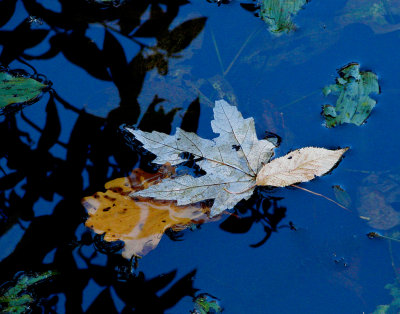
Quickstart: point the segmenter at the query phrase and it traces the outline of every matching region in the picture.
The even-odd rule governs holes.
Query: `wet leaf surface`
[[[169,228],[178,231],[184,230],[192,223],[197,224],[211,221],[207,216],[209,208],[201,205],[179,206],[173,201],[161,201],[148,199],[140,197],[132,198],[128,195],[134,192],[147,188],[174,173],[174,167],[164,166],[155,175],[136,168],[129,177],[117,178],[105,184],[106,192],[98,192],[89,197],[85,197],[82,201],[89,215],[85,225],[99,234],[104,234],[104,241],[114,241],[121,240],[125,242],[122,255],[128,259],[134,256],[144,256],[156,247],[165,231]]]

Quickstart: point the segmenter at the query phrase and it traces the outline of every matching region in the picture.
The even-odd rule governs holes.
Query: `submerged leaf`
[[[257,140],[253,118],[244,119],[236,107],[229,105],[224,99],[216,102],[214,110],[214,119],[211,123],[213,131],[220,136],[212,140],[204,139],[193,133],[189,133],[177,128],[176,134],[172,136],[154,131],[149,133],[138,130],[128,129],[143,144],[145,148],[153,153],[158,157],[152,162],[159,164],[170,162],[173,166],[186,161],[182,153],[187,152],[197,158],[202,158],[197,163],[207,174],[197,178],[187,175],[172,179],[165,179],[160,184],[154,185],[145,190],[132,194],[132,196],[152,197],[167,200],[177,200],[178,205],[185,205],[209,199],[214,199],[214,203],[211,209],[211,216],[215,216],[237,204],[240,200],[249,198],[253,193],[256,174],[264,163],[268,162],[273,153],[274,144],[266,140]],[[242,191],[247,191],[239,194],[230,193]]]
[[[47,85],[43,84],[38,81],[34,79],[21,76],[14,76],[6,72],[0,72],[0,108],[2,108],[12,104],[26,103],[27,102],[32,101],[40,95],[42,91]]]
[[[384,173],[377,174],[373,173],[364,179],[358,190],[360,200],[357,208],[359,215],[368,218],[368,225],[375,229],[386,230],[393,228],[400,223],[400,213],[394,209],[400,204],[400,179],[396,176],[388,175]]]
[[[338,70],[340,77],[336,79],[336,84],[327,86],[322,90],[325,96],[332,94],[337,95],[338,99],[335,107],[326,104],[323,108],[323,114],[326,120],[327,127],[333,127],[345,123],[352,123],[358,125],[363,124],[370,114],[376,103],[374,99],[370,98],[368,94],[375,93],[379,94],[380,91],[377,76],[371,72],[360,72],[360,65],[357,63],[351,63],[346,66]]]
[[[389,284],[385,285],[385,289],[389,290],[390,294],[393,298],[392,302],[390,304],[382,305],[378,305],[374,312],[371,314],[386,314],[399,313],[400,311],[400,289],[399,284],[397,279],[394,284]]]
[[[99,234],[104,234],[104,240],[109,241],[121,240],[125,242],[122,254],[125,258],[145,255],[157,246],[164,232],[169,228],[176,230],[182,230],[192,223],[201,223],[209,221],[206,214],[210,209],[200,205],[177,206],[176,202],[151,200],[140,197],[132,199],[128,194],[147,188],[174,173],[173,167],[164,166],[155,174],[151,174],[136,168],[129,177],[124,177],[113,180],[105,184],[106,192],[97,192],[92,196],[83,198],[82,202],[89,215],[85,225]]]
[[[339,185],[334,185],[333,188],[335,196],[338,202],[347,208],[348,207],[350,207],[352,200],[351,202],[351,198],[347,192]]]
[[[342,156],[349,148],[334,150],[330,150],[322,148],[312,147],[306,147],[294,151],[282,157],[273,160],[263,167],[258,174],[257,179],[257,185],[273,186],[280,187],[288,186],[296,183],[309,181],[330,171],[338,162]]]
[[[380,34],[396,31],[400,29],[400,24],[395,17],[400,14],[400,2],[396,0],[348,0],[345,6],[342,10],[342,15],[336,19],[342,27],[355,23],[361,23],[370,27],[375,33]]]
[[[295,25],[292,20],[292,16],[297,14],[300,9],[309,1],[307,0],[261,0],[260,7],[260,16],[269,26],[270,31],[274,33],[288,32],[295,29]]]
[[[199,18],[195,18],[184,22],[175,28],[166,35],[159,40],[158,46],[163,49],[164,49],[170,54],[177,53],[181,51],[187,47],[199,34],[203,29],[205,25],[207,19],[203,17]]]

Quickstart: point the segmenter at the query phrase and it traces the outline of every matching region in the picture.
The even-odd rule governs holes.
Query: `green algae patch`
[[[264,0],[260,2],[260,17],[269,25],[269,29],[272,33],[276,33],[289,32],[296,28],[296,26],[292,20],[292,17],[296,15],[303,7],[306,3],[310,2],[307,0]]]
[[[0,108],[3,108],[9,105],[15,104],[26,103],[31,102],[37,99],[42,92],[42,91],[48,86],[32,78],[21,76],[15,76],[10,74],[6,72],[0,72]]]
[[[326,127],[331,128],[346,123],[352,123],[358,126],[364,123],[369,116],[377,101],[368,96],[372,93],[380,94],[380,90],[377,75],[370,71],[360,72],[360,65],[357,63],[351,63],[338,70],[339,77],[336,79],[336,83],[325,87],[322,92],[326,96],[330,94],[338,96],[335,106],[329,105],[324,105],[322,113],[326,120]]]

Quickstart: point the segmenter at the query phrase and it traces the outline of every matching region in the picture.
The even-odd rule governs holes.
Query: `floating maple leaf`
[[[187,160],[185,153],[189,153],[197,159],[197,165],[207,173],[199,177],[184,175],[173,179],[169,178],[144,190],[132,193],[132,197],[149,197],[166,200],[176,200],[178,205],[185,205],[209,199],[214,200],[210,215],[215,216],[227,209],[233,208],[240,200],[250,198],[256,185],[281,186],[287,186],[295,183],[308,181],[329,171],[336,164],[347,149],[330,150],[322,148],[309,147],[294,151],[285,156],[268,163],[273,154],[274,144],[266,140],[258,140],[255,131],[254,118],[244,119],[236,107],[229,105],[224,99],[215,102],[214,118],[211,122],[212,130],[220,136],[212,140],[204,139],[193,133],[189,133],[177,128],[176,134],[172,136],[154,131],[150,133],[127,128],[143,146],[158,157],[152,162],[159,164],[169,162],[174,166]]]
[[[187,206],[177,206],[176,202],[153,200],[140,197],[133,199],[128,196],[131,192],[147,188],[174,173],[174,168],[169,166],[162,166],[156,174],[151,174],[136,168],[129,177],[118,178],[106,183],[106,192],[97,192],[92,196],[86,197],[81,201],[89,215],[85,225],[99,234],[105,233],[104,240],[111,242],[121,240],[126,242],[122,252],[122,256],[129,259],[133,256],[141,256],[145,255],[156,247],[166,229],[170,228],[177,231],[183,230],[192,223],[197,224],[210,221],[206,214],[210,209],[199,204]]]

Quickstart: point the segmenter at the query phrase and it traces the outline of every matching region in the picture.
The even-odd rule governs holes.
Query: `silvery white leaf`
[[[252,195],[254,188],[254,179],[244,174],[239,178],[237,170],[231,169],[231,176],[226,177],[226,174],[214,173],[195,178],[189,175],[180,176],[174,179],[165,179],[159,184],[150,186],[146,189],[133,193],[132,196],[152,197],[153,198],[167,200],[177,200],[177,205],[185,205],[209,199],[215,199],[209,215],[214,216],[227,209],[233,208],[237,203],[243,199],[247,199]],[[239,194],[231,193],[234,192],[241,192],[246,190],[246,192]]]
[[[257,140],[253,118],[244,119],[235,106],[231,106],[225,101],[221,100],[216,102],[214,110],[214,119],[211,123],[213,131],[220,135],[213,140],[204,139],[193,133],[186,132],[178,128],[175,135],[169,135],[154,131],[150,133],[127,128],[135,137],[139,141],[143,143],[143,147],[156,155],[155,163],[162,164],[168,162],[175,165],[185,161],[180,153],[187,152],[198,158],[203,158],[197,163],[207,174],[196,178],[189,175],[185,175],[174,179],[167,179],[142,191],[132,194],[134,196],[152,197],[157,199],[176,200],[179,206],[210,199],[215,200],[210,212],[212,216],[219,214],[225,210],[234,207],[240,200],[249,198],[254,190],[256,176],[258,171],[271,157],[275,146],[267,140]]]
[[[215,101],[214,116],[214,120],[211,121],[211,125],[214,132],[221,135],[213,141],[226,153],[225,159],[228,163],[230,159],[229,155],[233,157],[232,150],[236,150],[243,163],[242,169],[246,169],[246,172],[256,175],[263,164],[269,161],[273,154],[274,144],[267,140],[258,140],[255,129],[254,119],[250,118],[244,119],[236,107],[230,105],[224,100]]]
[[[157,157],[153,162],[157,164],[164,164],[168,162],[172,165],[176,165],[186,160],[180,157],[180,153],[187,152],[192,154],[197,158],[201,158],[205,157],[205,152],[210,151],[215,151],[215,143],[210,140],[204,139],[193,133],[187,132],[179,128],[176,129],[176,134],[171,136],[166,134],[155,131],[150,133],[139,130],[135,130],[127,127],[126,129],[134,135],[137,140],[143,143],[143,147],[157,156]]]

